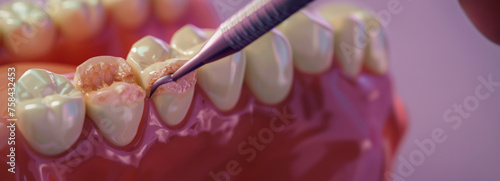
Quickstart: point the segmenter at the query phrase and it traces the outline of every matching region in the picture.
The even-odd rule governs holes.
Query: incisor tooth
[[[351,76],[356,76],[360,73],[363,61],[366,45],[367,38],[365,32],[365,25],[362,19],[359,14],[349,14],[344,20],[342,24],[339,29],[338,35],[336,32],[335,48],[335,52],[343,71],[347,74]]]
[[[149,5],[149,0],[102,0],[102,2],[108,12],[110,12],[114,20],[118,22],[122,26],[127,28],[134,29],[139,27],[145,22],[147,17],[149,13],[150,6]]]
[[[87,110],[87,114],[95,123],[106,139],[115,145],[122,146],[129,144],[134,138],[137,132],[144,108],[144,100],[146,94],[142,88],[136,84],[135,78],[132,69],[122,58],[106,56],[92,58],[78,66],[75,75],[74,81],[75,87],[79,89],[84,94]]]
[[[63,152],[76,142],[81,133],[84,121],[85,107],[82,93],[76,89],[68,79],[63,76],[39,69],[32,69],[25,72],[22,77],[18,80],[16,88],[16,99],[17,107],[16,116],[18,120],[17,125],[21,133],[32,148],[41,154],[50,155],[55,155]]]
[[[327,70],[331,65],[333,61],[334,41],[333,29],[328,22],[321,17],[314,9],[305,9],[296,13],[284,22],[278,26],[278,30],[283,33],[290,42],[293,52],[293,58],[295,67],[299,70],[308,73],[320,73]]]
[[[187,8],[189,1],[183,0],[153,0],[153,6],[157,17],[164,22],[169,23],[174,22],[180,18],[185,12]]]
[[[99,0],[49,0],[46,5],[47,7],[47,11],[50,15],[59,28],[63,35],[67,38],[73,41],[82,41],[92,37],[99,33],[103,27],[105,18],[104,17],[104,8]]]
[[[260,101],[267,104],[275,104],[280,102],[286,98],[291,88],[293,77],[293,71],[292,52],[289,41],[277,30],[272,30],[261,37],[252,43],[244,49],[247,56],[247,62],[245,76],[246,83]]]
[[[52,47],[55,39],[56,31],[51,19],[43,10],[43,9],[31,3],[22,1],[16,1],[3,5],[0,9],[0,33],[3,34],[3,38],[5,46],[10,53],[19,57],[30,58],[43,55],[48,52]]]

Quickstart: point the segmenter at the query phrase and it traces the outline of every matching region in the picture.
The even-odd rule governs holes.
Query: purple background
[[[414,171],[405,177],[396,168],[392,173],[400,176],[401,180],[417,181],[424,180],[446,180],[463,181],[478,180],[487,181],[500,180],[500,86],[494,91],[488,99],[480,101],[478,109],[470,113],[470,117],[463,119],[462,125],[456,130],[451,128],[453,124],[444,121],[443,115],[447,109],[453,109],[453,104],[462,104],[465,98],[474,95],[475,88],[479,85],[478,76],[486,77],[492,73],[493,80],[500,81],[500,46],[494,44],[482,36],[468,19],[459,4],[457,0],[361,0],[331,0],[335,2],[355,3],[377,12],[388,9],[389,2],[400,2],[402,12],[395,14],[391,14],[391,18],[386,28],[388,34],[390,50],[390,71],[395,81],[395,88],[405,102],[410,122],[408,131],[398,157],[408,160],[410,155],[420,150],[414,141],[432,138],[432,131],[439,128],[443,129],[447,137],[446,141],[436,145],[436,149],[429,156],[425,155],[422,163],[414,167]],[[235,10],[249,0],[210,0],[227,3],[232,1]],[[395,168],[399,167],[401,162],[396,160]],[[2,4],[10,0],[0,0]],[[325,2],[324,0],[316,4]]]

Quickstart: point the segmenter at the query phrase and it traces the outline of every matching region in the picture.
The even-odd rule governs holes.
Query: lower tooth
[[[245,73],[245,81],[246,83],[260,101],[267,104],[275,104],[284,100],[290,91],[292,85],[293,73],[292,50],[288,41],[278,30],[272,30],[261,37],[252,43],[244,49],[245,53],[247,56],[247,63]]]
[[[136,84],[135,78],[132,69],[122,58],[105,56],[91,58],[79,66],[78,66],[75,74],[74,83],[77,88],[84,93],[88,116],[93,120],[105,138],[112,143],[119,146],[123,146],[129,144],[134,138],[137,132],[139,124],[141,120],[144,108],[144,100],[146,94],[142,88]]]
[[[74,41],[81,41],[85,40],[94,36],[103,28],[104,22],[104,8],[99,0],[48,0],[47,5],[48,12],[52,18],[58,26],[63,35],[67,38]]]
[[[19,130],[31,147],[38,152],[45,155],[55,155],[63,152],[76,142],[81,133],[84,121],[85,107],[82,93],[75,88],[68,79],[61,75],[54,74],[54,73],[39,69],[32,69],[25,72],[17,82],[16,91],[16,101],[17,107],[16,116],[18,120],[17,123]]]
[[[174,48],[185,51],[199,44],[204,42],[207,38],[206,33],[202,30],[195,26],[190,24],[184,26],[180,29],[176,31],[173,35],[171,39],[171,43]]]
[[[321,17],[315,10],[309,9],[305,9],[296,13],[284,22],[278,26],[278,30],[284,34],[290,42],[293,52],[293,58],[295,67],[302,72],[311,73],[320,73],[327,70],[331,65],[333,61],[334,42],[333,29],[328,22]]]

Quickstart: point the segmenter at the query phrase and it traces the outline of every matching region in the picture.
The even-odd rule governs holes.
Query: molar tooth
[[[84,122],[85,106],[82,93],[76,89],[68,79],[61,75],[55,74],[51,72],[39,69],[30,69],[24,73],[22,77],[18,80],[16,88],[16,101],[17,107],[16,116],[18,120],[17,125],[21,133],[32,148],[38,152],[45,155],[56,155],[63,152],[74,144],[80,135]]]
[[[290,42],[293,52],[293,58],[295,67],[302,72],[311,73],[320,73],[327,70],[331,65],[333,61],[334,42],[333,29],[328,22],[321,17],[314,9],[305,9],[296,13],[276,28],[285,35]]]
[[[170,23],[174,22],[180,18],[184,13],[187,9],[189,1],[183,0],[153,0],[153,6],[157,17],[161,20],[166,23]]]
[[[194,95],[194,90],[196,82],[196,71],[188,74],[179,79],[179,80],[162,85],[155,91],[151,98],[156,108],[158,114],[164,123],[170,126],[174,126],[179,124],[184,119],[188,112]],[[178,59],[170,59],[163,62],[156,63],[146,68],[141,75],[144,80],[149,80],[149,84],[147,90],[149,91],[152,84],[159,78],[164,75],[175,72],[179,67],[187,61]]]
[[[47,6],[48,12],[54,21],[58,26],[63,35],[69,39],[73,41],[82,41],[92,37],[96,35],[103,28],[104,22],[104,8],[99,0],[49,0],[46,6]]]
[[[176,48],[177,49],[185,51],[195,46],[204,42],[207,38],[207,36],[205,32],[199,28],[193,25],[189,24],[184,26],[175,32],[172,37],[171,41],[172,47]]]
[[[252,43],[244,49],[247,56],[247,62],[245,74],[245,82],[261,102],[269,104],[275,104],[284,100],[290,91],[293,78],[293,71],[292,52],[289,41],[277,30],[272,30],[261,37]]]
[[[149,0],[102,0],[105,7],[112,15],[115,21],[116,21],[122,26],[133,29],[140,27],[146,20],[149,13]]]
[[[142,117],[144,106],[144,100],[146,94],[142,88],[136,84],[135,78],[132,69],[122,58],[106,56],[92,58],[78,66],[75,74],[74,83],[76,88],[80,90],[84,94],[87,110],[87,114],[95,123],[105,138],[112,143],[120,146],[124,146],[130,143],[134,138],[136,134]]]
[[[23,58],[30,58],[43,55],[49,51],[52,47],[55,39],[56,31],[51,19],[40,7],[32,3],[21,1],[16,1],[3,5],[0,9],[0,33],[2,33],[5,46],[10,53]]]

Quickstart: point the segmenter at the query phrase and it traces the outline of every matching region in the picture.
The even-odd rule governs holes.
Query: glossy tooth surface
[[[122,26],[127,28],[134,29],[140,27],[146,20],[149,14],[149,10],[150,6],[149,4],[150,0],[101,0],[106,9],[112,16],[114,20],[118,22]]]
[[[193,25],[189,24],[184,26],[174,33],[171,40],[172,47],[176,48],[177,49],[185,51],[194,47],[202,43],[208,38],[205,32],[199,28]]]
[[[364,55],[365,53],[367,37],[365,31],[365,25],[362,19],[359,14],[351,14],[346,17],[341,25],[340,25],[338,34],[336,32],[335,48],[335,52],[336,56],[339,61],[340,65],[345,73],[351,76],[357,76],[361,71]]]
[[[284,100],[290,91],[293,78],[293,67],[292,52],[290,44],[286,38],[279,31],[273,30],[267,33],[255,41],[244,49],[247,57],[247,62],[245,74],[245,79],[246,83],[260,101],[269,104],[275,104]]]
[[[378,25],[379,29],[375,26],[372,30],[369,26],[368,29],[368,44],[365,57],[365,65],[368,70],[376,74],[382,75],[388,72],[388,51],[386,39],[384,29],[379,26]]]
[[[30,58],[33,57],[40,56],[48,52],[52,47],[55,40],[56,30],[52,21],[48,15],[44,12],[42,8],[28,2],[20,1],[16,1],[3,5],[0,9],[0,31],[3,35],[3,39],[5,46],[10,53],[20,57]]]
[[[154,13],[155,12],[157,17],[164,22],[169,23],[175,22],[176,21],[180,19],[187,9],[188,3],[190,1],[182,0],[153,0]]]
[[[63,35],[67,38],[73,41],[81,41],[85,40],[94,36],[102,30],[104,23],[105,18],[104,15],[104,10],[103,6],[99,0],[49,0],[46,5],[47,7],[47,11],[57,25]]]
[[[158,114],[164,123],[170,126],[177,126],[185,118],[190,107],[194,94],[194,90],[196,82],[196,71],[195,71],[188,74],[176,81],[161,85],[152,96],[151,98],[154,104]],[[149,80],[149,85],[147,90],[150,90],[151,85],[159,78],[164,75],[174,73],[180,66],[186,62],[186,60],[174,59],[170,59],[163,62],[156,63],[148,67],[144,70],[143,79]]]
[[[93,120],[106,139],[115,145],[122,146],[129,144],[134,139],[143,114],[145,94],[144,90],[136,84],[135,78],[132,69],[124,59],[118,57],[104,56],[92,58],[78,66],[75,75],[74,81],[75,87],[84,94],[87,111],[87,115]]]
[[[150,72],[144,72],[144,69],[155,63],[164,61],[179,56],[179,53],[173,49],[170,45],[163,41],[159,39],[152,36],[146,36],[134,43],[127,57],[127,62],[131,67],[138,79],[138,84],[149,94],[149,81],[150,75],[147,74]]]
[[[39,69],[30,69],[24,73],[22,77],[18,80],[16,88],[16,99],[17,105],[16,116],[18,120],[17,123],[19,130],[31,147],[38,152],[45,155],[55,155],[61,153],[71,147],[76,141],[80,135],[83,126],[85,114],[85,106],[83,97],[81,92],[77,90],[69,80],[63,76]]]
[[[305,9],[296,13],[284,22],[278,26],[278,30],[283,33],[290,42],[293,52],[293,59],[295,67],[299,70],[306,73],[320,73],[327,70],[331,66],[333,61],[334,41],[333,29],[328,22],[321,17],[317,11],[310,9]]]

